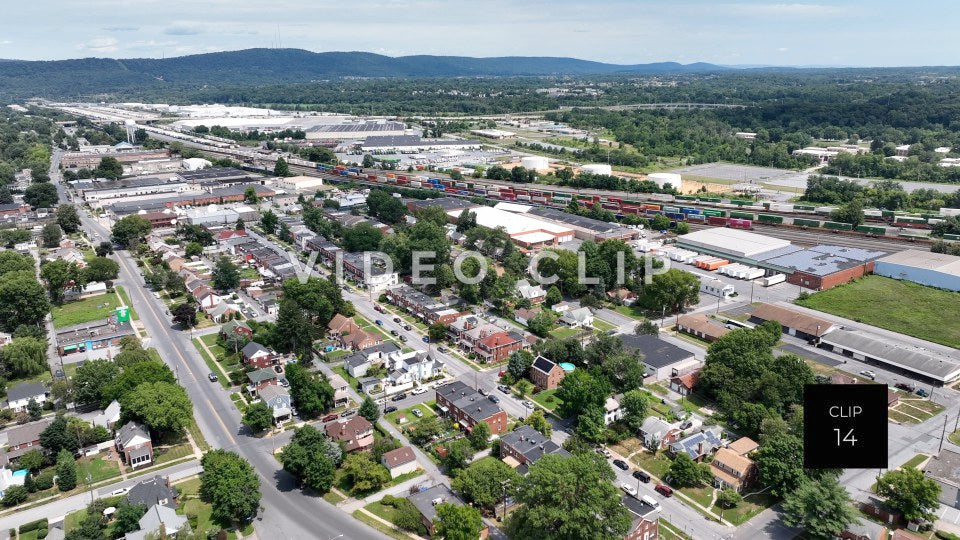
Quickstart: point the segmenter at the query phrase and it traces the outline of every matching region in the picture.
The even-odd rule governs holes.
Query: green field
[[[55,328],[62,328],[104,319],[111,315],[115,309],[121,305],[119,298],[114,294],[106,294],[56,306],[51,310]]]
[[[617,328],[617,326],[609,322],[602,319],[595,318],[593,323],[593,327],[598,330],[606,332],[607,331],[612,330]]]
[[[120,475],[120,471],[118,463],[113,460],[106,460],[101,456],[97,455],[89,458],[82,458],[77,462],[78,466],[78,481],[85,485],[89,474],[90,479],[90,483],[97,483]]]
[[[579,334],[581,330],[577,328],[563,326],[550,331],[550,335],[556,339],[564,339],[575,336]]]
[[[815,294],[804,300],[796,300],[797,304],[872,325],[960,349],[960,325],[953,319],[944,319],[945,315],[954,312],[960,303],[960,293],[946,291],[909,282],[896,280],[880,276],[868,277]]]

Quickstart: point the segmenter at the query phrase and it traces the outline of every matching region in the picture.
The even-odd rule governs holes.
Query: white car
[[[876,373],[870,370],[863,370],[858,373],[860,374],[871,379],[872,380],[876,378]]]
[[[627,483],[622,483],[620,487],[623,491],[632,496],[635,497],[637,496],[637,490],[634,486],[630,485]]]
[[[423,416],[423,415],[422,411],[418,408],[416,408],[411,410],[411,414],[419,418]]]
[[[414,389],[409,392],[413,395],[419,395],[424,393],[427,391],[425,387],[421,386]]]

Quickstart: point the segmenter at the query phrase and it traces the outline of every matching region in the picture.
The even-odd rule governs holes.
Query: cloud
[[[11,40],[0,40],[0,45],[9,45],[13,43],[13,41]]]
[[[192,25],[177,25],[168,27],[163,30],[163,34],[170,35],[184,36],[201,34],[205,31],[203,29]]]
[[[118,39],[110,37],[102,37],[100,38],[94,38],[84,43],[79,46],[80,49],[87,50],[98,53],[113,52],[117,50]]]
[[[101,30],[111,32],[120,32],[135,31],[139,30],[139,26],[131,26],[120,25],[116,26],[110,26],[102,27]]]

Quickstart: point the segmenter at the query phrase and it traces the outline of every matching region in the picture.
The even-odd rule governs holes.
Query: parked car
[[[296,408],[291,406],[291,410],[290,408],[291,414],[292,416],[297,417],[299,416],[298,411]]]
[[[430,342],[430,338],[427,336],[423,336],[422,339],[423,342],[428,343]]]
[[[343,412],[340,415],[341,418],[345,418],[352,415],[356,413],[356,410],[351,409]]]
[[[666,485],[662,484],[657,484],[654,489],[665,497],[671,497],[673,493],[673,489]]]
[[[413,328],[408,324],[404,324],[403,326],[404,330],[410,331]]]
[[[482,387],[478,387],[477,390],[477,392],[481,395],[485,396],[487,395],[487,391],[483,388]]]
[[[446,348],[442,346],[438,346],[437,348],[438,352],[442,353],[446,353],[447,351],[447,349]]]
[[[389,332],[394,336],[398,336],[399,334],[399,332],[397,330],[393,329]]]
[[[320,421],[325,423],[338,419],[338,415],[335,413],[324,416]]]
[[[895,384],[895,387],[911,393],[915,391],[916,387],[912,384],[904,382],[900,382]]]
[[[391,401],[395,402],[400,401],[406,398],[407,397],[406,393],[401,393],[394,395],[391,399]]]
[[[689,429],[693,424],[692,420],[686,420],[680,424],[679,429],[684,430]]]
[[[929,392],[924,389],[919,389],[914,393],[919,396],[925,398],[929,396]]]
[[[400,335],[399,338],[402,342],[406,342],[408,340],[406,336],[404,335]]]
[[[536,407],[534,403],[528,400],[525,400],[521,403],[526,407],[531,409],[535,409]]]
[[[425,387],[421,386],[414,389],[409,392],[413,395],[419,395],[424,393],[427,391]]]
[[[488,397],[489,400],[494,403],[498,403],[500,402],[500,398],[495,395],[490,394]]]
[[[279,365],[275,365],[274,368],[275,372],[279,374],[283,373],[283,367]]]
[[[629,467],[625,461],[619,459],[615,459],[613,462],[614,465],[622,470],[627,470],[630,468]]]
[[[651,479],[650,475],[644,472],[639,470],[635,470],[632,474],[633,477],[647,484]]]
[[[394,412],[398,410],[396,406],[387,406],[384,410],[385,413],[389,413]]]
[[[418,408],[415,408],[411,410],[411,414],[412,414],[417,417],[420,418],[423,416],[423,412]]]
[[[393,320],[393,322],[398,323],[402,322],[400,321],[402,320],[398,317],[394,317]]]
[[[208,380],[211,382],[218,382],[218,376],[216,373],[210,372],[208,375]]]
[[[623,491],[632,496],[635,497],[637,496],[637,489],[631,485],[627,483],[623,482],[620,487]]]
[[[280,386],[284,388],[289,388],[290,384],[288,380],[284,378],[280,378],[279,381]]]
[[[506,393],[510,393],[511,390],[509,386],[504,384],[499,384],[497,387],[499,391]]]
[[[383,323],[382,320],[378,319],[376,319],[375,322],[376,325],[378,325],[382,326]]]
[[[872,379],[873,381],[876,377],[876,373],[870,370],[862,370],[858,373],[863,376]]]
[[[377,304],[374,307],[375,311],[383,313],[384,312],[384,308],[381,305]]]
[[[612,458],[612,453],[607,448],[603,447],[597,447],[597,452],[601,454],[608,458]]]

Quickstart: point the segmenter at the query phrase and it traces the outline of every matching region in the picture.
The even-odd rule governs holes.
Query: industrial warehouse
[[[573,240],[575,236],[573,229],[555,223],[521,214],[516,214],[493,208],[479,206],[470,210],[476,214],[477,225],[493,229],[499,227],[503,227],[514,242],[523,248],[533,248],[556,245]],[[453,210],[446,213],[451,217],[451,221],[455,223],[463,210]]]
[[[877,261],[874,270],[875,274],[895,279],[910,281],[920,284],[955,291],[960,291],[960,257],[946,254],[915,250],[907,250],[898,253],[892,254]]]

